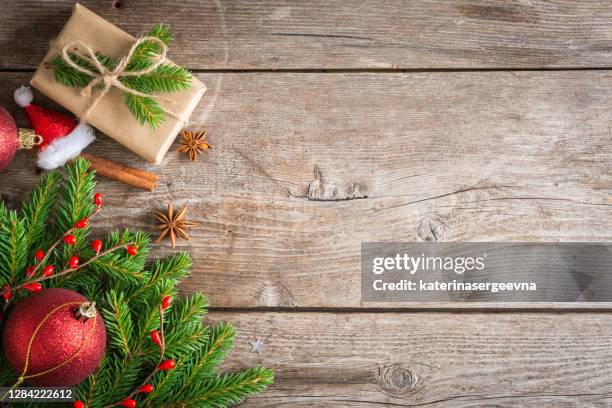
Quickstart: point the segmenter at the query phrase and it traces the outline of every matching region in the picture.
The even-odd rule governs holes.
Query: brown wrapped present
[[[133,116],[124,103],[121,90],[112,87],[96,102],[92,110],[92,102],[99,95],[100,89],[93,89],[91,95],[85,97],[80,89],[65,86],[54,79],[52,60],[62,53],[63,47],[76,41],[86,44],[93,51],[119,59],[129,51],[136,39],[79,4],[75,4],[72,15],[60,33],[31,80],[31,85],[80,118],[87,112],[86,121],[150,162],[159,164],[203,95],[206,89],[205,85],[193,76],[189,89],[180,92],[166,93],[158,102],[171,113],[154,131],[150,126],[143,125]]]

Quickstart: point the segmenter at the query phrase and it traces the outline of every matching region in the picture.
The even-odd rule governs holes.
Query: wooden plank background
[[[236,352],[227,362],[228,369],[241,368],[258,363],[275,362],[279,381],[271,390],[245,405],[252,407],[433,407],[453,408],[462,407],[609,407],[612,403],[612,395],[609,378],[612,374],[611,315],[607,314],[514,314],[366,313],[344,314],[318,313],[215,313],[214,318],[236,322],[241,331]],[[249,353],[245,342],[256,336],[261,338],[267,346],[263,355]]]
[[[610,305],[477,305],[472,308],[542,308],[541,312],[484,313],[471,310],[435,313],[424,310],[468,307],[464,305],[394,305],[392,310],[359,302],[359,244],[364,241],[610,241],[612,237],[612,147],[610,101],[612,97],[610,3],[599,1],[316,1],[165,1],[83,1],[84,5],[131,33],[142,32],[159,20],[170,24],[176,37],[169,57],[195,71],[210,89],[192,118],[192,128],[206,128],[213,148],[195,165],[176,153],[176,142],[161,167],[150,166],[102,134],[89,152],[159,173],[162,182],[155,193],[137,192],[110,181],[99,181],[109,203],[95,224],[99,233],[126,226],[153,232],[152,212],[168,204],[189,205],[189,217],[199,223],[190,242],[181,242],[178,249],[192,252],[194,269],[182,287],[183,292],[206,291],[212,302],[211,320],[231,320],[241,333],[228,369],[261,362],[278,371],[278,380],[269,392],[251,399],[245,406],[583,406],[610,406]],[[70,13],[71,1],[20,1],[0,14],[0,100],[24,126],[27,120],[12,101],[12,89],[26,82]],[[0,196],[11,205],[18,205],[38,179],[33,156],[20,151],[15,162],[0,175]],[[262,355],[249,353],[248,340],[263,338],[266,348]],[[156,245],[154,257],[173,252],[167,245]],[[580,313],[551,311],[558,308],[591,308]],[[54,106],[49,100],[37,94],[40,104]]]
[[[176,62],[194,69],[365,69],[477,68],[612,67],[610,20],[612,12],[607,1],[535,0],[514,1],[492,0],[477,1],[455,0],[446,1],[424,0],[403,1],[347,0],[320,0],[310,1],[282,0],[251,1],[191,0],[150,2],[146,0],[84,0],[82,4],[131,33],[147,32],[153,22],[164,21],[171,25],[176,38],[171,56]],[[71,0],[46,1],[20,0],[15,6],[4,8],[0,20],[0,47],[5,53],[0,63],[1,68],[35,68],[47,50],[49,40],[57,34],[70,14]]]

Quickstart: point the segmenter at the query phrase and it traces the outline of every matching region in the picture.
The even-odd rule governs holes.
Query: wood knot
[[[345,183],[338,183],[329,179],[324,176],[323,172],[316,164],[314,167],[314,178],[308,187],[306,198],[312,201],[340,201],[362,199],[368,198],[370,186],[365,181],[352,181]]]
[[[405,394],[415,388],[419,379],[416,374],[398,364],[393,364],[379,368],[378,379],[379,385],[384,391],[394,395],[398,395]]]
[[[446,234],[448,227],[443,218],[438,216],[429,216],[422,219],[417,228],[417,233],[416,231],[417,238],[421,241],[433,242],[442,241],[446,241]]]

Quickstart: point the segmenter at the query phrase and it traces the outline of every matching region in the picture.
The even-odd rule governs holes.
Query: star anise
[[[160,223],[156,228],[161,230],[161,234],[155,242],[157,243],[169,236],[173,248],[175,248],[177,236],[186,240],[191,240],[186,230],[190,227],[198,225],[195,223],[184,219],[187,210],[187,206],[184,207],[179,211],[175,213],[172,204],[168,204],[168,209],[166,214],[159,211],[154,212],[156,217]]]
[[[183,130],[183,139],[180,143],[180,146],[178,150],[179,153],[184,153],[188,154],[192,162],[195,162],[196,158],[205,150],[213,148],[210,144],[205,141],[206,130],[198,132],[194,132],[187,130]]]

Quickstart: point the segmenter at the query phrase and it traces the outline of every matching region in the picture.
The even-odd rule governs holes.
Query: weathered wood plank
[[[212,319],[229,321],[236,325],[239,334],[234,349],[226,363],[227,369],[239,369],[261,362],[276,371],[277,381],[265,394],[247,400],[246,407],[374,407],[379,406],[418,407],[574,407],[578,406],[603,407],[612,405],[612,396],[609,385],[612,378],[611,314],[538,314],[528,313],[510,314],[368,313],[346,314],[314,313],[230,313],[212,312]],[[259,337],[264,343],[263,354],[251,353],[249,343]]]
[[[510,1],[497,0],[477,1],[466,0],[440,1],[429,0],[401,1],[318,0],[305,2],[293,0],[249,1],[202,1],[82,0],[84,5],[131,33],[147,32],[154,22],[164,21],[172,26],[176,39],[170,55],[175,61],[194,69],[279,69],[376,68],[473,68],[612,67],[612,32],[609,28],[612,6],[609,2],[593,0],[581,1],[554,0]],[[47,1],[19,1],[19,6],[5,7],[0,16],[0,49],[3,53],[0,68],[34,68],[41,61],[51,39],[57,34],[70,13],[73,0]]]
[[[183,286],[186,291],[205,289],[215,306],[362,307],[359,297],[359,251],[361,242],[432,239],[430,224],[439,225],[436,238],[451,241],[607,241],[612,240],[612,145],[610,99],[612,95],[612,75],[606,71],[570,72],[378,74],[268,74],[256,73],[200,75],[211,90],[192,119],[193,127],[207,127],[213,147],[196,165],[172,151],[157,171],[163,180],[154,194],[134,191],[110,181],[102,181],[100,188],[110,197],[97,225],[104,230],[128,225],[154,232],[151,212],[172,201],[175,205],[189,204],[189,217],[199,222],[190,242],[181,242],[179,249],[192,252],[195,264],[193,273]],[[0,194],[14,201],[20,200],[36,181],[33,160],[24,152],[1,176]],[[90,151],[104,157],[149,168],[136,157],[104,137]],[[0,74],[0,86],[8,90],[27,80],[27,74]],[[170,254],[169,246],[157,246],[156,255]],[[0,97],[0,104],[12,106],[7,93]]]

